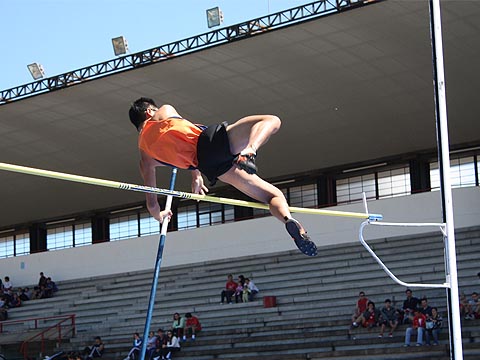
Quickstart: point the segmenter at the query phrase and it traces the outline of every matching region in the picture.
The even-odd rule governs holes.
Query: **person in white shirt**
[[[178,352],[181,349],[179,340],[180,339],[175,336],[174,336],[173,332],[169,330],[167,333],[167,345],[164,357],[166,359],[171,359],[174,353]]]
[[[258,287],[255,285],[253,281],[248,278],[246,278],[245,281],[245,286],[248,287],[249,292],[248,293],[248,301],[253,301],[255,296],[259,291]]]

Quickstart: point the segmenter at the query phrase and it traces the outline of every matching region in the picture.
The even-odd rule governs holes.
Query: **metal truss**
[[[134,53],[79,69],[5,90],[0,91],[0,106],[18,100],[43,93],[57,90],[109,75],[167,60],[174,57],[224,43],[236,41],[261,34],[268,31],[288,26],[296,23],[310,20],[314,18],[346,10],[382,0],[321,0],[258,18],[181,40],[140,52]]]

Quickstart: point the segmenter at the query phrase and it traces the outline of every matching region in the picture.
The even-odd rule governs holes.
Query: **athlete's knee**
[[[268,115],[267,119],[270,123],[274,132],[278,131],[281,126],[281,120],[278,116],[272,115]]]
[[[272,187],[268,193],[268,202],[266,202],[270,204],[273,200],[273,202],[286,202],[286,200],[285,196],[281,190],[276,187],[272,185]]]

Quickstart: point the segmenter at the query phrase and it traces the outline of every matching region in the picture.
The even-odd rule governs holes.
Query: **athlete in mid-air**
[[[317,256],[317,249],[300,223],[291,216],[287,202],[282,192],[277,188],[256,175],[257,169],[255,162],[256,152],[274,134],[279,130],[281,123],[277,116],[269,115],[254,115],[245,117],[230,125],[226,123],[209,126],[195,124],[181,117],[173,106],[167,105],[158,107],[152,99],[142,97],[133,103],[129,112],[130,119],[139,132],[138,144],[141,156],[140,170],[146,186],[156,187],[156,167],[165,165],[191,170],[192,178],[192,193],[205,194],[209,191],[204,183],[202,173],[213,185],[218,179],[233,186],[245,194],[263,203],[268,204],[271,214],[285,224],[287,230],[301,252],[309,256]],[[151,215],[161,223],[166,216],[171,217],[172,211],[161,210],[156,194],[146,194],[147,207]]]

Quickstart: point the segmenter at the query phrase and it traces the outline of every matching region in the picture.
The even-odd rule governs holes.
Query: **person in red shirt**
[[[245,194],[269,206],[271,214],[285,225],[287,231],[301,252],[308,256],[317,256],[317,248],[301,224],[291,216],[287,200],[281,190],[258,176],[255,161],[258,149],[267,142],[269,138],[279,130],[282,121],[275,115],[257,115],[247,116],[229,125],[225,122],[215,125],[207,126],[193,123],[179,115],[175,108],[170,105],[157,106],[153,99],[141,97],[134,102],[129,111],[130,120],[139,132],[138,146],[140,151],[140,171],[146,186],[156,187],[156,167],[165,165],[190,170],[192,177],[192,193],[205,195],[208,191],[201,174],[206,176],[212,186],[218,179],[233,186]],[[170,218],[173,213],[169,210],[161,210],[156,194],[146,193],[147,209],[153,217],[161,223],[165,217]]]
[[[230,304],[232,304],[232,296],[234,295],[238,285],[234,280],[233,282],[233,276],[234,275],[230,274],[227,276],[227,280],[224,291],[222,289],[221,296],[221,304],[222,304],[226,301]]]
[[[356,305],[354,313],[352,316],[352,323],[356,321],[358,317],[366,311],[368,302],[369,301],[367,296],[366,296],[364,291],[360,291],[359,293],[359,297],[356,303]]]
[[[417,341],[416,346],[423,346],[423,336],[425,331],[426,323],[426,316],[422,313],[421,313],[419,309],[414,309],[414,316],[412,322],[412,326],[406,329],[405,338],[405,342],[404,346],[410,346],[411,335],[417,335]]]
[[[191,334],[191,338],[194,342],[196,335],[202,328],[200,323],[197,317],[193,316],[190,312],[185,314],[186,322],[185,320],[184,334],[182,340],[185,341],[190,330]]]

